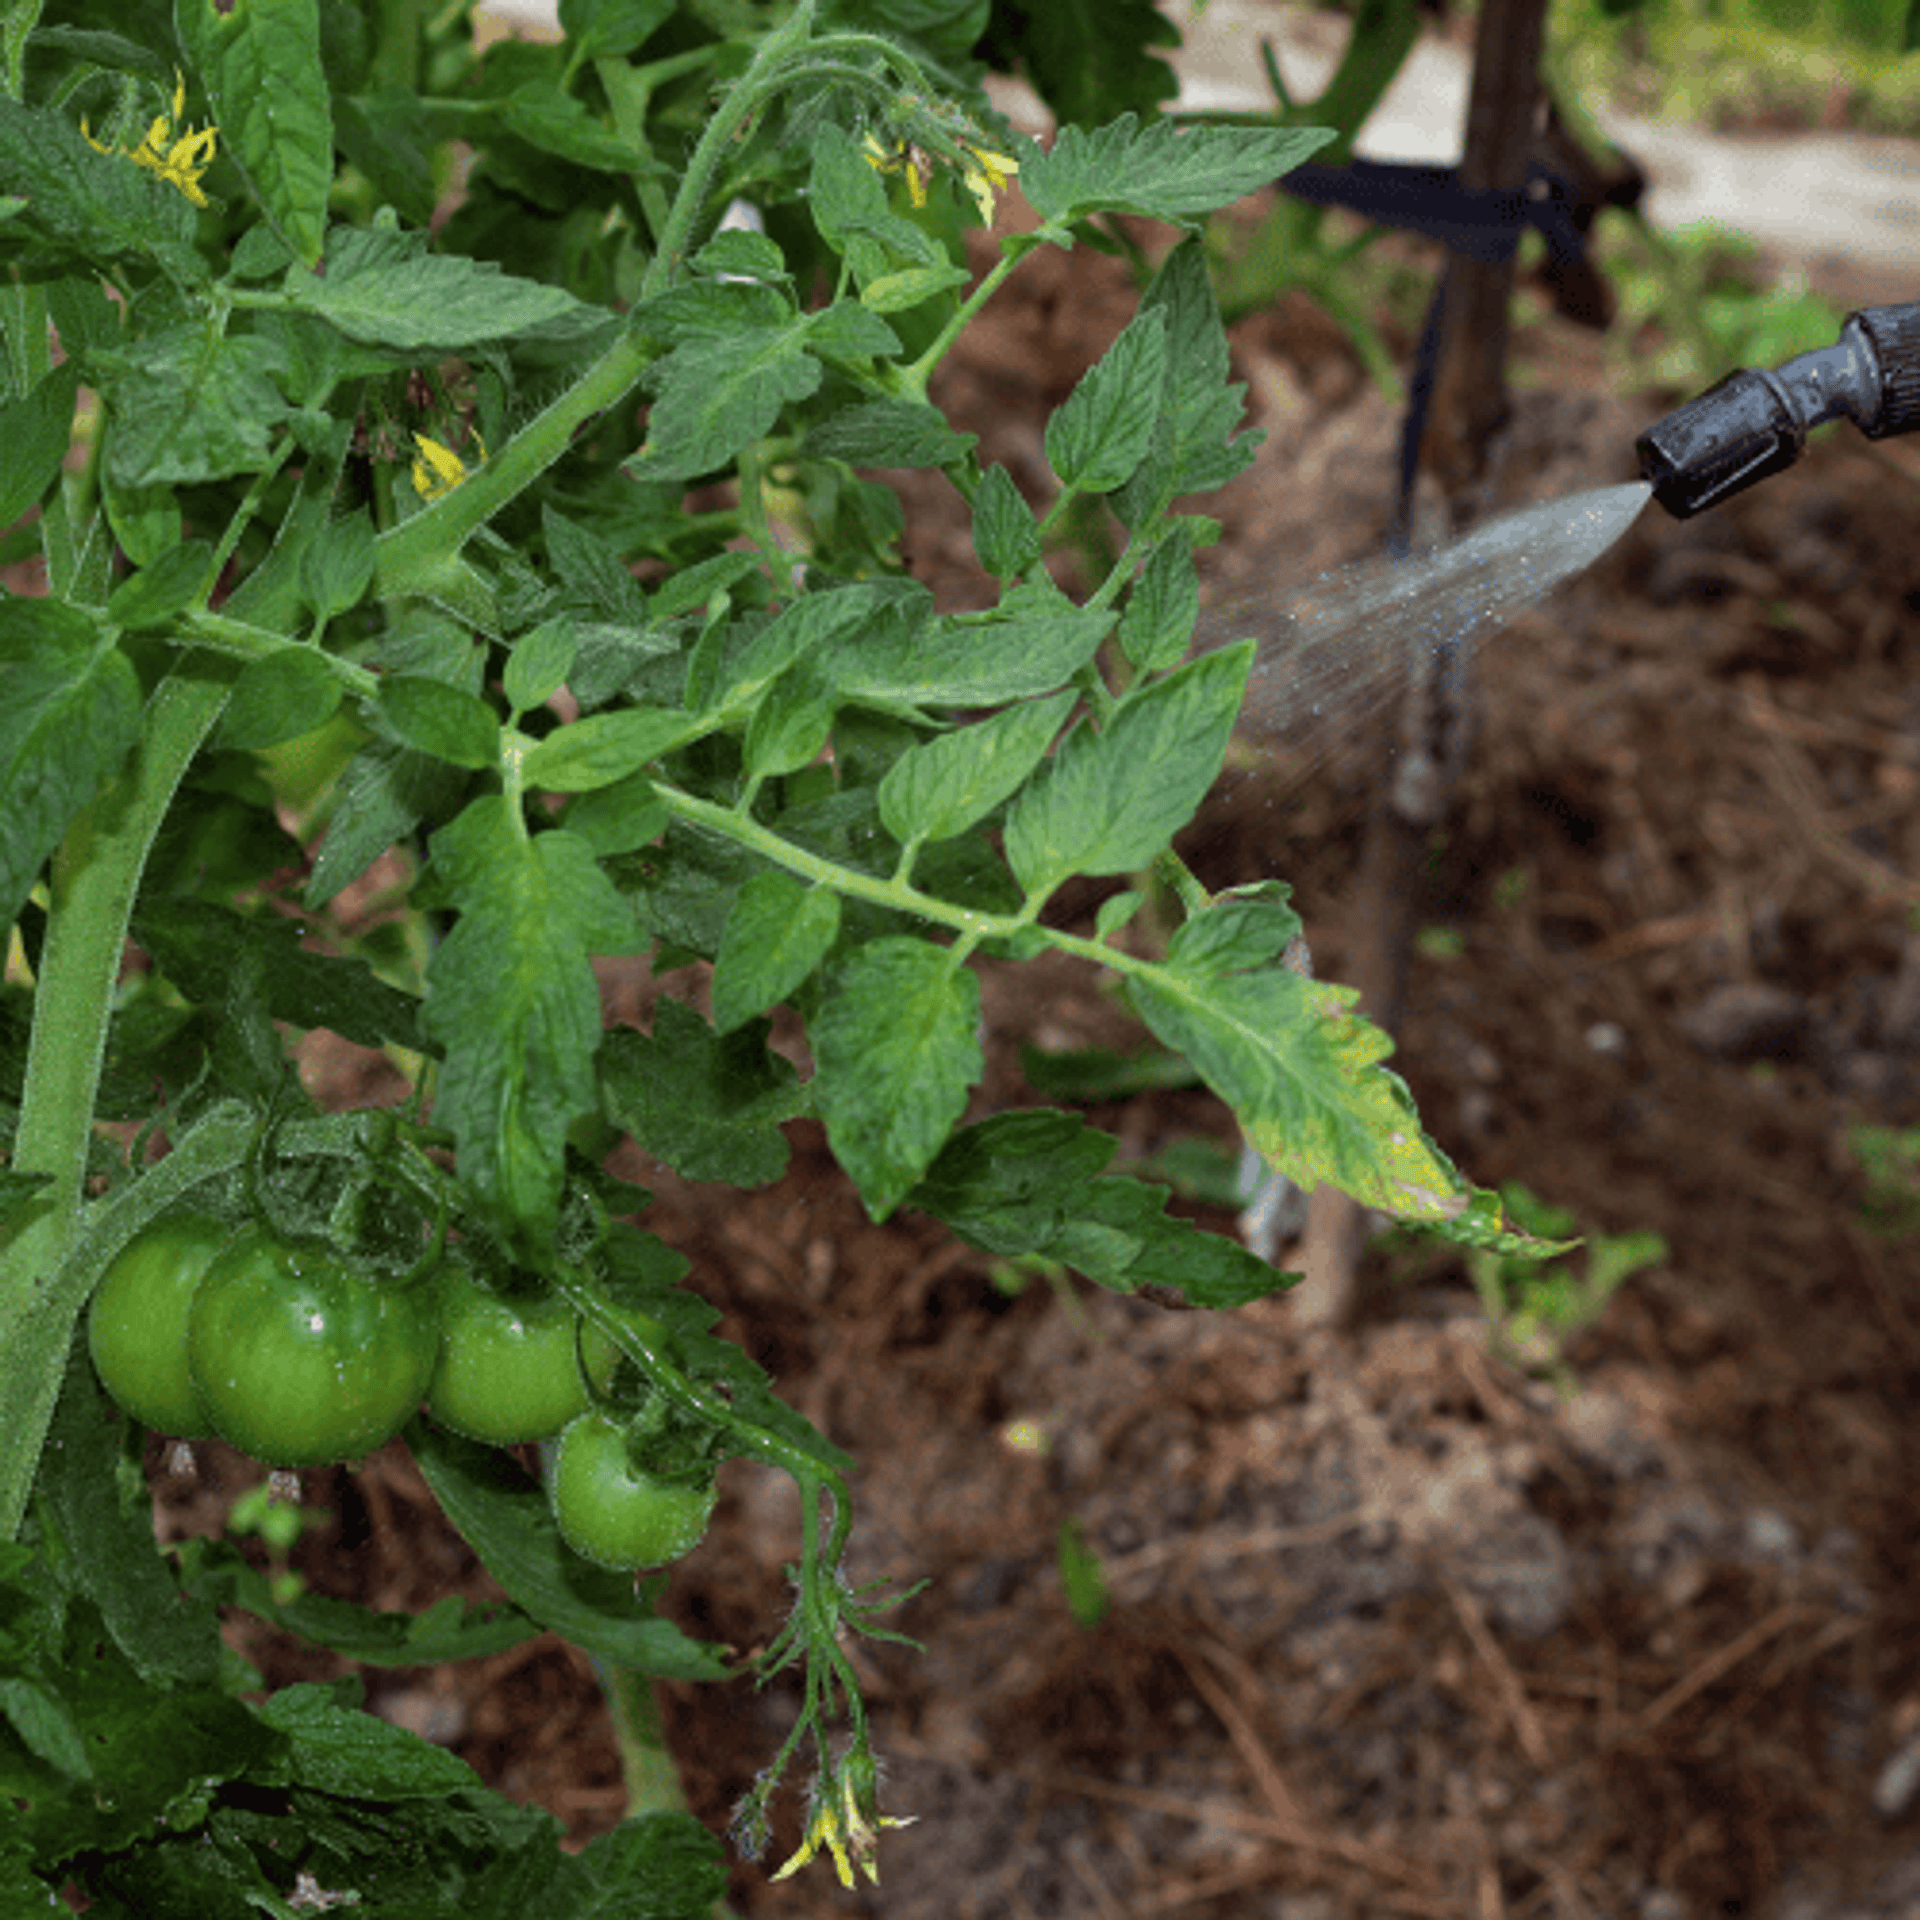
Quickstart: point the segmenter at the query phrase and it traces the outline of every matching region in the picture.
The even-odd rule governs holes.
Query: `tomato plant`
[[[390,1440],[422,1399],[435,1366],[440,1325],[431,1293],[420,1286],[379,1285],[323,1247],[285,1242],[264,1228],[249,1229],[207,1268],[188,1314],[188,1357],[193,1383],[214,1430],[231,1445],[272,1466],[318,1466],[361,1455]]]
[[[89,1351],[103,1383],[122,1410],[157,1431],[181,1438],[202,1438],[214,1431],[190,1377],[187,1354],[187,1323],[190,1304],[210,1263],[234,1238],[235,1229],[212,1216],[187,1214],[164,1217],[145,1230],[122,1251],[102,1278],[89,1306]]]
[[[598,1564],[618,1570],[663,1566],[689,1553],[705,1534],[717,1496],[711,1470],[674,1476],[656,1473],[633,1463],[626,1429],[620,1422],[600,1412],[584,1412],[562,1434],[550,1468],[549,1491],[560,1532],[574,1550]]]
[[[497,1446],[549,1439],[587,1408],[589,1379],[604,1390],[619,1360],[619,1349],[563,1300],[547,1293],[498,1293],[485,1290],[456,1268],[444,1274],[439,1291],[442,1330],[439,1355],[427,1396],[430,1413],[462,1435]]]
[[[1310,156],[1318,130],[1162,121],[1150,33],[1109,70],[1055,35],[1025,63],[1083,111],[1044,148],[1006,127],[978,82],[990,0],[559,0],[560,42],[479,48],[466,8],[404,0],[121,6],[17,0],[0,32],[0,542],[46,589],[0,597],[0,1017],[7,1161],[0,1183],[0,1721],[21,1714],[0,1841],[0,1911],[43,1911],[64,1884],[114,1910],[637,1911],[698,1920],[719,1892],[718,1843],[658,1798],[579,1856],[452,1761],[320,1688],[238,1699],[219,1610],[237,1605],[363,1660],[466,1660],[558,1628],[639,1699],[649,1678],[722,1679],[737,1669],[654,1612],[654,1586],[606,1571],[673,1556],[706,1524],[711,1479],[648,1483],[625,1459],[635,1420],[791,1475],[804,1519],[796,1605],[750,1666],[804,1668],[803,1709],[741,1805],[734,1837],[758,1858],[794,1768],[812,1772],[804,1845],[871,1873],[883,1815],[848,1636],[879,1633],[888,1597],[846,1579],[853,1463],[730,1338],[612,1156],[627,1141],[686,1181],[764,1190],[786,1169],[788,1122],[812,1118],[872,1218],[916,1207],[994,1258],[1069,1263],[1105,1287],[1230,1309],[1287,1283],[1240,1244],[1167,1212],[1167,1190],[1110,1172],[1119,1144],[1073,1113],[1029,1106],[963,1121],[982,1071],[980,970],[1056,953],[1103,970],[1278,1169],[1492,1247],[1513,1237],[1428,1138],[1351,994],[1282,963],[1299,923],[1279,882],[1212,895],[1170,852],[1223,763],[1253,663],[1250,641],[1190,657],[1206,519],[1181,509],[1252,462],[1198,222]],[[164,1560],[123,1489],[126,1435],[73,1344],[88,1297],[120,1251],[166,1215],[230,1207],[250,1183],[276,1220],[213,1259],[186,1309],[188,1382],[218,1433],[269,1462],[352,1458],[406,1423],[438,1365],[437,1289],[374,1278],[415,1264],[426,1219],[486,1273],[536,1272],[564,1303],[507,1334],[464,1298],[437,1400],[451,1423],[496,1439],[574,1409],[571,1315],[619,1350],[608,1410],[575,1413],[546,1494],[512,1455],[422,1419],[404,1429],[421,1473],[507,1598],[396,1617],[279,1594],[229,1542],[191,1542]],[[1045,427],[1045,472],[1026,491],[930,398],[947,351],[1026,259],[1098,233],[1142,265],[1140,309]],[[901,500],[874,475],[916,468],[964,506],[995,605],[951,613],[906,573]],[[295,1052],[315,1033],[367,1051],[409,1084],[360,1110],[316,1113]],[[604,1023],[599,963],[695,970],[706,991],[652,1001],[645,1029]],[[165,1359],[177,1297],[155,1283],[130,1334],[102,1308],[102,1372]],[[1076,600],[1053,578],[1049,553],[1099,524],[1114,563]],[[964,242],[1016,185],[1028,208],[977,273]],[[1084,921],[1059,905],[1083,879],[1114,883]]]

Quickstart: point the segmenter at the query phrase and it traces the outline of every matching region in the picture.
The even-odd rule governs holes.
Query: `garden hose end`
[[[1636,442],[1643,477],[1652,485],[1654,497],[1675,518],[1684,519],[1718,504],[1799,460],[1811,428],[1845,415],[1872,439],[1920,429],[1920,302],[1857,311],[1849,316],[1835,345],[1805,353],[1774,370],[1739,369],[1647,430]]]

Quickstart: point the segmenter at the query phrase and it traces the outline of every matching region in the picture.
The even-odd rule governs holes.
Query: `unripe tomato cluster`
[[[288,1242],[259,1226],[237,1232],[212,1217],[187,1214],[160,1219],[130,1242],[104,1275],[90,1307],[89,1344],[101,1381],[126,1413],[158,1431],[187,1438],[215,1436],[275,1468],[315,1467],[371,1453],[396,1434],[422,1401],[443,1425],[487,1445],[511,1445],[560,1438],[549,1471],[549,1496],[563,1535],[575,1550],[603,1565],[626,1568],[664,1564],[690,1550],[703,1534],[715,1499],[711,1472],[668,1479],[633,1466],[623,1425],[591,1404],[610,1384],[620,1357],[617,1346],[555,1295],[506,1296],[486,1289],[455,1268],[415,1285],[380,1284],[318,1244]]]

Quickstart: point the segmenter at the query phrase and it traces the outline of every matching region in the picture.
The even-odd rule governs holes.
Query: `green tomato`
[[[187,1326],[190,1304],[210,1263],[234,1238],[234,1229],[209,1215],[183,1214],[159,1219],[134,1237],[108,1268],[93,1296],[89,1316],[89,1346],[96,1369],[111,1396],[127,1414],[159,1432],[184,1438],[204,1438],[214,1431],[190,1379],[187,1352]]]
[[[219,1437],[265,1464],[281,1467],[316,1466],[365,1455],[392,1438],[423,1397],[440,1344],[438,1315],[431,1288],[376,1285],[322,1246],[287,1243],[256,1227],[234,1242],[207,1270],[188,1316],[188,1360],[193,1383]]]
[[[557,1295],[504,1296],[482,1288],[457,1269],[449,1269],[439,1287],[443,1331],[438,1361],[428,1392],[428,1408],[437,1420],[466,1437],[492,1445],[513,1445],[554,1436],[589,1405],[588,1379],[604,1390],[618,1362],[619,1350]]]
[[[697,1478],[663,1478],[634,1467],[628,1456],[624,1427],[604,1414],[592,1410],[576,1418],[561,1437],[549,1468],[549,1498],[563,1538],[576,1552],[602,1566],[623,1571],[663,1565],[687,1554],[703,1538],[718,1494],[710,1471]]]

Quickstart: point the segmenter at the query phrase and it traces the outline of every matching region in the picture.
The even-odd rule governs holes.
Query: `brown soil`
[[[793,1402],[863,1461],[854,1577],[930,1581],[897,1620],[925,1649],[856,1648],[889,1772],[882,1803],[919,1823],[882,1841],[882,1885],[843,1895],[824,1866],[777,1886],[739,1865],[734,1904],[749,1915],[1345,1917],[1757,1916],[1820,1881],[1870,1891],[1920,1847],[1884,1771],[1920,1725],[1920,1297],[1913,1246],[1868,1231],[1849,1124],[1920,1125],[1920,491],[1910,457],[1848,435],[1729,509],[1680,527],[1655,512],[1591,574],[1485,648],[1480,746],[1430,868],[1418,920],[1455,938],[1415,961],[1399,1060],[1431,1132],[1480,1186],[1519,1180],[1599,1234],[1655,1229],[1670,1247],[1568,1351],[1582,1391],[1565,1399],[1495,1360],[1462,1264],[1432,1259],[1395,1290],[1382,1253],[1368,1319],[1351,1340],[1303,1338],[1283,1298],[1222,1318],[1038,1286],[1009,1301],[976,1256],[918,1217],[871,1224],[804,1124],[780,1186],[747,1199],[630,1164],[658,1198],[646,1222],[693,1257],[694,1280]],[[1273,434],[1257,468],[1222,499],[1221,586],[1305,578],[1373,541],[1390,501],[1394,420],[1327,323],[1290,304],[1237,330],[1237,367]],[[618,1756],[587,1662],[550,1640],[464,1671],[368,1675],[377,1706],[448,1741],[505,1792],[549,1805],[582,1837],[621,1817]],[[1026,269],[949,369],[942,403],[1025,483],[1046,416],[1131,310],[1117,264],[1084,251]],[[1193,844],[1207,881],[1295,880],[1322,974],[1351,977],[1350,890],[1364,802],[1342,759],[1333,778],[1238,774]],[[489,1587],[397,1448],[357,1475],[309,1476],[308,1499],[335,1516],[294,1555],[313,1584],[392,1607]],[[1542,318],[1520,338],[1516,492],[1532,499],[1628,476],[1633,432],[1660,409],[1611,398],[1591,340]],[[667,1607],[691,1631],[750,1651],[778,1626],[799,1527],[789,1484],[736,1463],[711,1537],[674,1575]],[[797,1696],[784,1684],[667,1688],[670,1730],[694,1810],[718,1830],[791,1721]],[[988,980],[996,1059],[984,1103],[1008,1097],[1019,1046],[1132,1042],[1097,980],[1070,966]],[[1233,1130],[1209,1098],[1176,1091],[1093,1112],[1137,1153]],[[958,508],[913,488],[912,561],[952,605],[980,600]],[[174,1526],[208,1525],[249,1468],[216,1450],[158,1488]],[[1111,1604],[1091,1629],[1068,1611],[1056,1551],[1069,1518],[1104,1562]],[[702,989],[692,970],[608,991],[621,1017]],[[310,1655],[254,1637],[276,1682],[328,1670]]]

